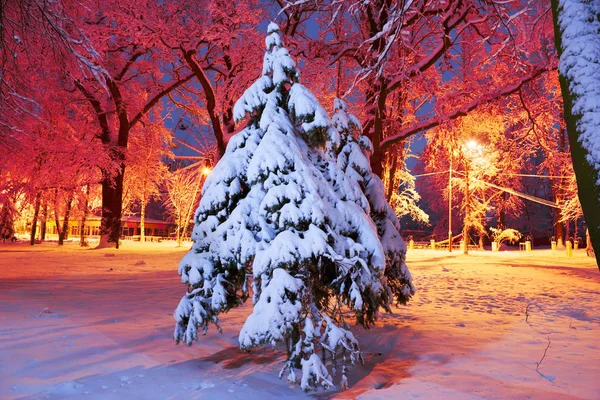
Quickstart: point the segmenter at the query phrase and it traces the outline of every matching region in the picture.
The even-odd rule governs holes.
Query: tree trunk
[[[378,94],[375,104],[372,105],[375,109],[373,128],[371,139],[373,146],[373,154],[371,155],[370,162],[372,170],[378,177],[383,178],[383,169],[384,153],[380,144],[383,137],[383,122],[385,118],[385,106],[386,96],[384,91],[380,89],[381,82],[377,82]]]
[[[40,235],[40,240],[44,242],[45,238],[47,227],[47,222],[48,204],[47,200],[44,196],[44,204],[42,214],[41,228]]]
[[[83,213],[80,224],[80,246],[83,247],[87,246],[87,244],[85,238],[85,233],[84,233],[86,221],[88,213],[89,199],[89,189],[90,191],[89,185],[86,185],[85,189],[84,190],[84,206]]]
[[[564,117],[568,133],[572,160],[577,181],[579,198],[588,228],[598,267],[600,268],[600,212],[600,186],[598,185],[599,173],[592,160],[587,159],[590,153],[579,140],[584,132],[581,123],[583,114],[573,114],[573,106],[575,101],[579,101],[583,91],[584,83],[564,75],[561,70],[573,67],[568,60],[560,59],[559,80],[563,97]],[[600,18],[594,5],[594,0],[572,0],[574,5],[578,5],[578,14],[575,21],[569,21],[565,23],[580,25],[584,28]],[[563,15],[565,10],[559,7],[559,0],[551,0],[556,47],[560,58],[563,54],[563,47],[562,32],[559,21],[559,14]],[[589,54],[590,59],[581,58],[581,64],[585,67],[589,66],[593,74],[593,64],[600,62],[600,60],[592,58],[599,55],[594,53],[593,45]],[[595,31],[589,29],[586,33],[591,43],[598,43],[600,39],[600,31]],[[594,82],[599,77],[591,75],[585,78],[593,80],[588,84],[593,86]],[[593,116],[593,103],[589,112]]]
[[[556,221],[555,219],[557,248],[560,249],[565,249],[566,241],[568,237],[568,231],[565,237],[565,226],[564,222],[561,222],[563,216],[561,208],[555,208],[556,214],[555,212]],[[558,205],[560,201],[559,195],[564,192],[564,184],[565,180],[561,178],[557,179],[552,179],[552,190],[554,198],[554,202]],[[560,145],[559,153],[566,153],[567,147],[567,138],[563,131],[561,130],[560,142],[559,147]]]
[[[395,189],[397,191],[395,179],[395,176],[398,164],[398,157],[401,155],[398,155],[394,148],[393,148],[388,151],[388,155],[392,158],[390,167],[388,173],[388,177],[387,182],[388,184],[386,196],[387,202],[390,203]],[[403,142],[400,142],[399,145],[403,146]]]
[[[586,253],[588,257],[592,257],[595,256],[595,252],[594,251],[589,233],[589,229],[586,229]]]
[[[180,247],[182,243],[182,221],[181,212],[178,217],[177,232],[177,243],[178,247]]]
[[[119,240],[121,232],[122,192],[123,194],[123,179],[126,166],[122,163],[118,173],[113,177],[103,173],[102,186],[102,201],[101,232],[100,231],[101,238],[98,248],[112,247],[119,248]]]
[[[33,246],[35,243],[35,239],[37,224],[38,217],[40,208],[41,196],[41,191],[37,193],[35,203],[34,210],[34,214],[31,229],[30,241],[30,245]]]
[[[498,224],[497,228],[503,230],[505,230],[504,229],[506,225],[506,215],[505,206],[507,199],[507,194],[505,191],[501,196],[503,204],[500,208],[498,215]]]
[[[226,108],[223,114],[223,125],[227,134],[228,138],[235,132],[235,123],[233,115],[233,109],[234,103],[230,102]]]
[[[556,209],[556,235],[557,247],[560,249],[564,248],[565,240],[564,227],[564,223],[560,222],[559,222],[561,218],[561,211],[560,209]]]
[[[59,218],[58,196],[58,189],[55,189],[54,196],[54,213],[56,232],[57,230],[59,244],[63,245],[62,244],[62,239],[61,228]]]
[[[73,199],[73,191],[70,192],[67,200],[65,214],[63,221],[62,227],[60,226],[59,215],[60,210],[58,204],[59,203],[58,196],[58,188],[55,191],[55,196],[54,200],[55,204],[55,212],[54,210],[56,229],[57,227],[58,239],[58,245],[61,246],[64,244],[64,239],[68,237],[69,221],[69,217]]]
[[[141,228],[140,236],[140,240],[141,242],[145,242],[145,210],[146,206],[145,195],[143,195],[141,201],[140,222],[140,230]]]
[[[69,231],[69,218],[73,200],[73,192],[72,190],[69,194],[66,206],[65,217],[64,215],[62,230],[59,235],[59,242],[58,244],[62,246],[64,243],[64,239],[68,239]]]

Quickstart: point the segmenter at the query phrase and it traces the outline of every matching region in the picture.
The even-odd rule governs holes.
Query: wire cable
[[[503,187],[481,180],[477,178],[469,178],[482,183],[489,186],[516,196],[550,207],[555,208],[561,208],[556,204],[550,201],[531,195],[523,193],[518,192],[512,189]],[[466,175],[459,171],[453,171],[461,175]]]
[[[413,177],[417,178],[418,177],[422,177],[435,175],[448,173],[450,171],[448,170],[444,171],[436,172],[421,174],[417,175],[413,175]]]

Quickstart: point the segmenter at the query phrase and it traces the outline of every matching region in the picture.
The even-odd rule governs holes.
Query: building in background
[[[171,233],[175,231],[175,226],[172,222],[149,218],[145,218],[144,223],[146,240],[151,241],[169,238]],[[140,216],[123,216],[121,220],[121,238],[128,239],[138,240],[141,233],[140,220]],[[93,216],[87,219],[84,228],[84,233],[87,238],[99,238],[101,217]],[[79,239],[81,233],[80,220],[70,220],[69,227],[68,238]],[[48,220],[46,228],[46,239],[58,239],[58,231],[54,220]]]

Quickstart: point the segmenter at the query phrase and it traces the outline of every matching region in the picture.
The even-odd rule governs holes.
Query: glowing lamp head
[[[474,140],[470,140],[466,143],[466,147],[470,150],[474,150],[478,148],[479,146],[479,144]]]
[[[210,173],[212,169],[209,167],[204,167],[202,170],[202,174],[206,176]]]

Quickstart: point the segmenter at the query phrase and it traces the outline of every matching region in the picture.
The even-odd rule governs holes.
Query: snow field
[[[409,251],[407,260],[419,290],[408,306],[395,309],[393,315],[382,315],[374,329],[352,328],[364,351],[365,365],[349,368],[349,389],[341,393],[338,388],[306,394],[277,377],[285,358],[285,350],[266,348],[247,352],[240,350],[237,335],[252,309],[251,302],[222,316],[223,335],[211,327],[195,346],[175,345],[172,338],[173,326],[172,304],[180,298],[181,287],[177,275],[177,264],[188,248],[176,248],[173,243],[145,244],[125,242],[120,250],[88,250],[70,244],[61,249],[51,243],[31,248],[23,244],[0,244],[0,398],[101,399],[220,399],[329,398],[385,398],[459,399],[482,398],[539,399],[600,398],[600,353],[597,341],[600,324],[600,274],[594,262],[580,250],[572,258],[540,249],[524,256],[517,252],[478,253],[467,256],[427,250]],[[551,341],[537,372],[536,366]]]

